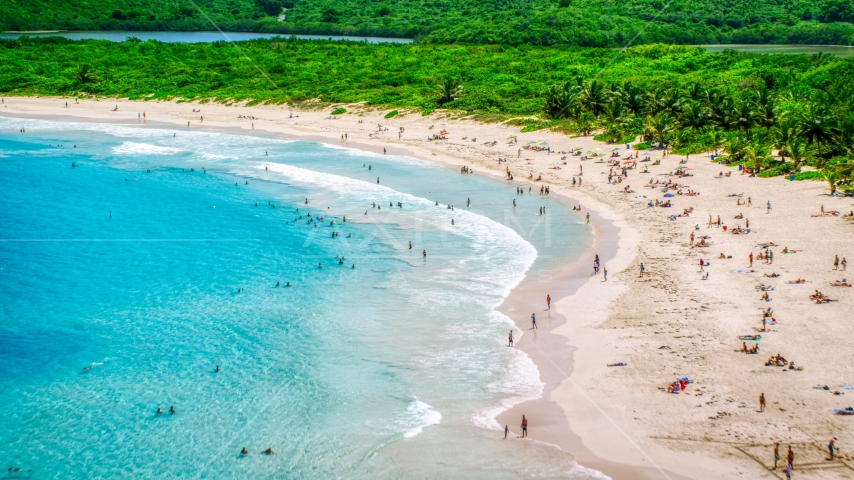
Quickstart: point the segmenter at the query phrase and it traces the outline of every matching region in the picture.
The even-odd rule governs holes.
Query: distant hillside
[[[609,47],[621,47],[634,38],[634,44],[660,42],[685,44],[732,43],[854,44],[854,0],[672,0],[626,0],[618,2],[601,0],[227,0],[195,0],[203,12],[223,30],[284,33],[363,35],[418,38],[426,42],[449,43],[453,42],[550,45],[557,44]],[[0,5],[0,30],[68,29],[79,30],[212,30],[214,25],[188,0],[4,0]],[[285,8],[284,22],[276,19]]]

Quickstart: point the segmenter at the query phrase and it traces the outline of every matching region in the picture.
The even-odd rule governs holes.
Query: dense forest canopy
[[[702,44],[721,43],[854,44],[854,0],[672,0],[628,0],[621,2],[598,0],[197,0],[63,0],[6,0],[0,3],[0,30],[64,29],[69,30],[214,30],[213,23],[224,30],[283,33],[390,36],[412,38],[435,43],[481,43],[621,47],[634,38],[633,44],[656,43]]]
[[[648,45],[621,50],[588,48],[487,45],[378,44],[284,39],[229,43],[189,44],[131,40],[119,43],[90,40],[72,42],[62,38],[0,40],[0,93],[12,94],[120,96],[135,99],[244,101],[277,103],[310,101],[311,107],[332,108],[335,103],[363,102],[428,114],[438,107],[481,115],[482,120],[503,121],[527,131],[548,128],[573,134],[597,134],[597,140],[633,143],[639,136],[651,143],[670,146],[681,153],[721,150],[730,164],[742,164],[764,176],[799,172],[804,165],[817,168],[797,175],[826,179],[831,189],[849,190],[854,161],[854,60],[825,55],[749,55],[728,51],[719,55],[696,47]]]

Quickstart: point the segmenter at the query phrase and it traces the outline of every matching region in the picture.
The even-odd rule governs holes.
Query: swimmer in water
[[[322,270],[322,264],[320,263],[318,263],[318,268],[321,268]]]
[[[422,254],[425,259],[426,259],[427,253],[426,255],[426,250],[427,249],[423,250]]]
[[[156,410],[156,414],[161,414],[163,413],[162,408],[158,407],[157,412]]]
[[[176,412],[174,406],[170,406],[170,408],[169,413],[171,414],[175,414]]]
[[[410,240],[409,243],[409,248],[410,250],[414,247],[412,247],[412,243]]]
[[[269,455],[274,453],[273,452],[273,451],[271,447],[268,447],[265,451],[265,453]]]
[[[356,268],[354,263],[352,266],[352,269],[355,269]]]
[[[221,370],[219,365],[217,365],[215,371],[215,372],[219,372]]]
[[[243,447],[241,451],[241,455],[247,455],[248,453],[247,449],[245,448],[247,447]]]
[[[91,365],[85,366],[83,370],[91,370],[93,367],[93,365],[89,364]]]
[[[290,287],[291,286],[290,282],[287,282],[286,285],[286,287]]]

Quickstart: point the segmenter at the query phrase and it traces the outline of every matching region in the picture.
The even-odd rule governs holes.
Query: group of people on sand
[[[765,366],[774,366],[787,368],[789,370],[795,370],[802,371],[804,367],[795,366],[794,361],[788,361],[783,357],[779,354],[770,357],[765,363]]]

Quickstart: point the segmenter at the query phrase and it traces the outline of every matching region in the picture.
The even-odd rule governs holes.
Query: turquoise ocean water
[[[593,240],[585,224],[557,201],[533,194],[517,195],[513,185],[408,158],[393,158],[319,144],[266,137],[141,126],[121,126],[0,118],[0,362],[4,368],[0,380],[0,478],[513,478],[587,478],[593,474],[555,450],[528,441],[502,440],[493,416],[514,403],[541,395],[542,388],[536,368],[523,352],[505,347],[512,320],[494,310],[526,273],[541,276],[586,252]]]

